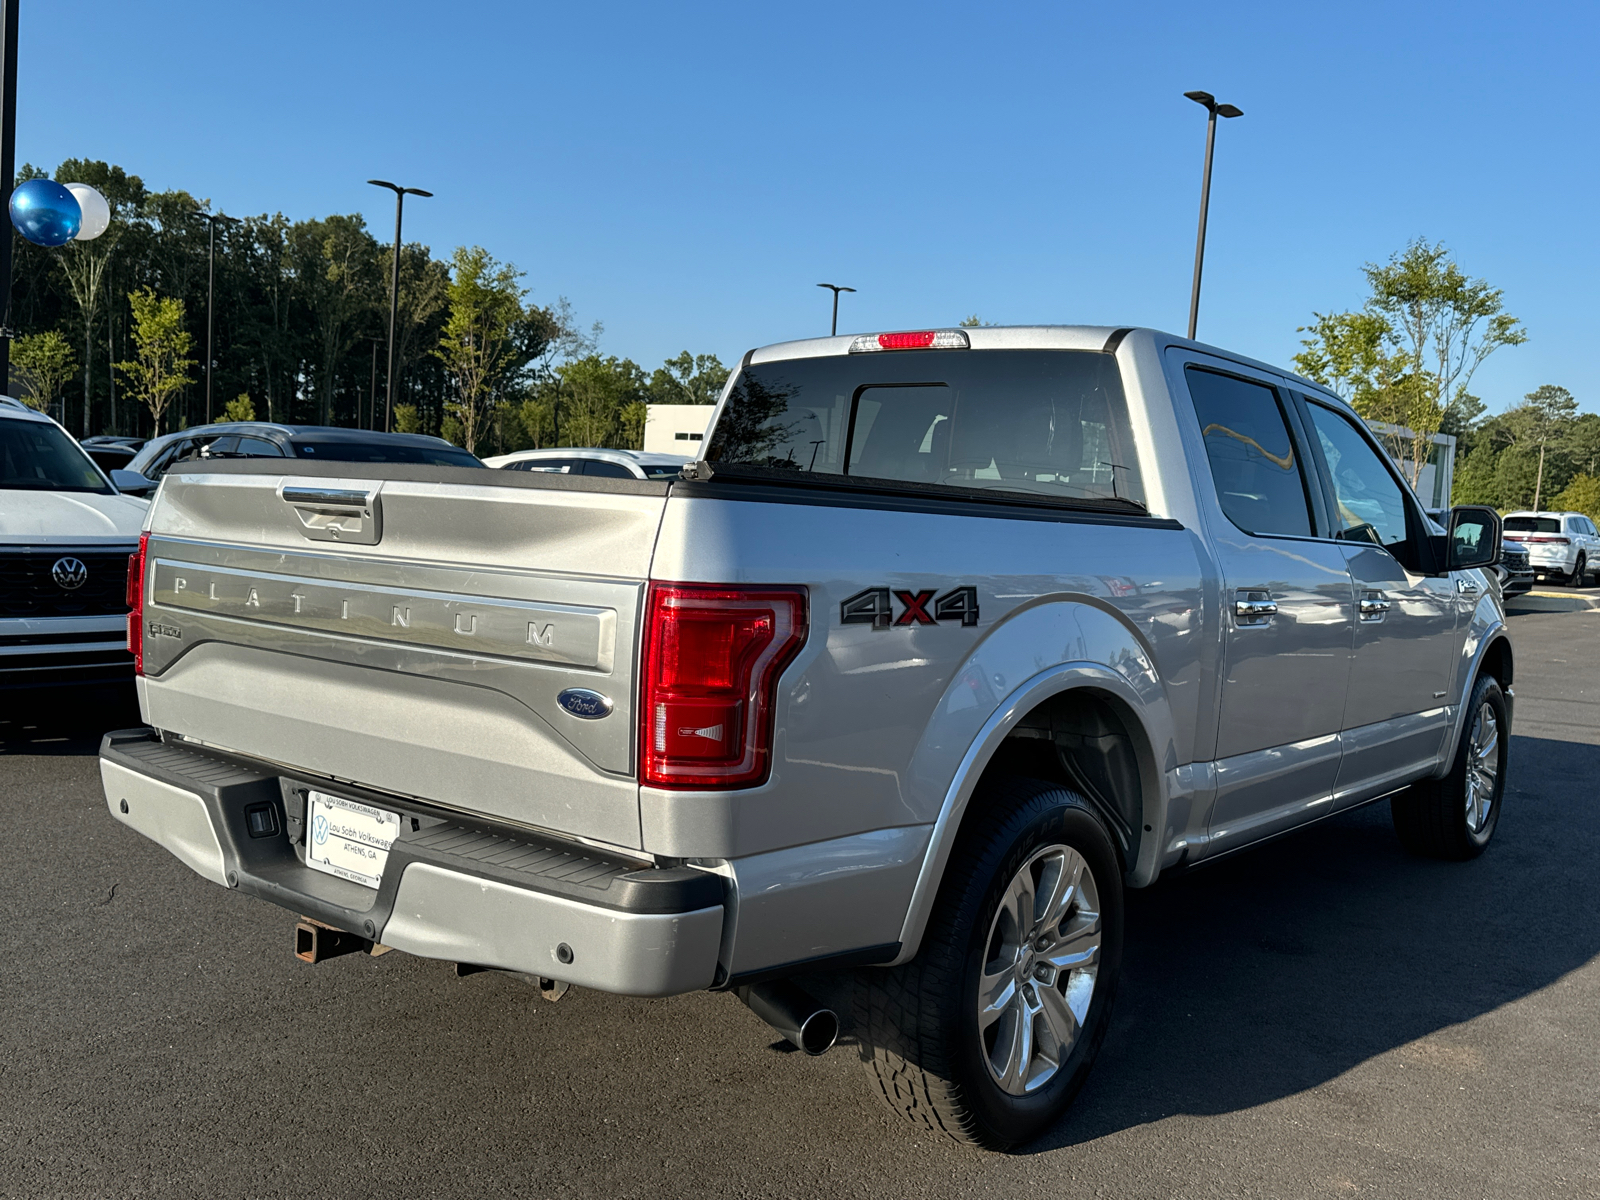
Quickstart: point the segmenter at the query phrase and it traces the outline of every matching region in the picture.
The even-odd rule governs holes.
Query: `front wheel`
[[[879,1095],[902,1116],[953,1139],[1000,1149],[1033,1138],[1059,1119],[1083,1084],[1106,1030],[1120,970],[1123,924],[1122,874],[1114,845],[1098,817],[1078,794],[1044,781],[1009,778],[974,795],[975,823],[963,831],[949,864],[917,958],[897,968],[864,970],[858,978],[857,1021],[864,1063]]]
[[[1482,854],[1497,827],[1505,783],[1510,724],[1502,690],[1495,677],[1485,674],[1474,685],[1467,708],[1467,722],[1450,771],[1443,778],[1421,781],[1391,799],[1391,814],[1396,834],[1407,849],[1422,856],[1462,861]]]

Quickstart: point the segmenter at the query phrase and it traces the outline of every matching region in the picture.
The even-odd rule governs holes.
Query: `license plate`
[[[306,863],[312,868],[370,888],[379,888],[389,849],[400,832],[400,815],[350,800],[312,790],[308,794]]]

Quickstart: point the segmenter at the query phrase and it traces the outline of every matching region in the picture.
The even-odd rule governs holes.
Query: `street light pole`
[[[837,336],[837,323],[839,296],[839,292],[849,292],[854,293],[856,289],[828,283],[820,283],[815,286],[832,290],[833,295],[831,336]]]
[[[391,431],[395,398],[395,338],[397,321],[398,289],[400,268],[403,201],[404,195],[411,194],[423,197],[431,197],[433,193],[420,189],[400,186],[389,181],[370,179],[369,184],[390,189],[396,194],[396,229],[394,243],[391,286],[391,305],[388,341],[388,360],[386,382],[386,409],[384,431]]]
[[[215,240],[216,225],[218,221],[238,223],[238,219],[221,214],[212,214],[197,210],[192,215],[207,222],[209,231],[208,268],[208,288],[206,362],[206,424],[211,423],[213,411],[213,395],[212,378],[214,371],[214,296]],[[86,401],[85,426],[87,433],[87,405]]]
[[[1207,224],[1208,207],[1217,116],[1231,118],[1244,115],[1242,110],[1231,104],[1219,104],[1211,94],[1203,91],[1184,92],[1184,96],[1207,108],[1208,118],[1202,189],[1188,329],[1188,338],[1192,340],[1196,339],[1198,312]]]

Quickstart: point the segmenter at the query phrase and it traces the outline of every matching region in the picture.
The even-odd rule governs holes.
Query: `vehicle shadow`
[[[1208,1115],[1246,1109],[1320,1085],[1361,1063],[1542,989],[1600,954],[1600,908],[1573,900],[1590,892],[1600,837],[1591,783],[1600,771],[1600,747],[1538,738],[1513,737],[1510,784],[1494,846],[1473,863],[1444,863],[1413,858],[1401,849],[1390,828],[1387,802],[1345,814],[1288,838],[1130,894],[1124,973],[1114,1022],[1089,1083],[1061,1125],[1020,1152],[1036,1153],[1087,1141],[1176,1114]]]
[[[84,756],[97,754],[104,732],[141,724],[136,693],[131,682],[123,686],[13,689],[0,693],[0,755]]]

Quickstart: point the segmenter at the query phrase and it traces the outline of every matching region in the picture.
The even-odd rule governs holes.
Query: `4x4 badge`
[[[882,587],[865,589],[841,602],[841,624],[869,624],[876,630],[888,630],[891,626],[906,627],[937,624],[943,621],[959,621],[962,626],[976,626],[980,618],[976,586],[962,586],[954,589],[935,599],[935,589],[903,590]],[[891,596],[903,607],[898,616],[894,613]]]

